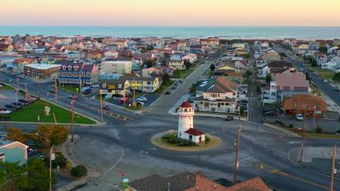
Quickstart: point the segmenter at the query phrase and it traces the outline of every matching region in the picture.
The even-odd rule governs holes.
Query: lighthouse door
[[[189,140],[192,141],[192,135],[189,135]]]

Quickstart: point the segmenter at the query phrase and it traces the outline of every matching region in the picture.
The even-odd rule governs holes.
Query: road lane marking
[[[320,188],[327,190],[329,190],[329,187],[319,184],[318,184],[314,182],[297,176],[289,174],[278,169],[276,169],[267,165],[263,164],[264,163],[260,163],[256,165],[257,167],[258,168],[266,171],[270,173],[276,174],[284,176],[289,177],[296,180],[313,185]]]

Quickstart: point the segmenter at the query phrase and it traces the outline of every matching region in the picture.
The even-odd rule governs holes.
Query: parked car
[[[0,114],[8,114],[12,112],[11,110],[4,108],[0,108]]]
[[[17,101],[23,105],[27,105],[30,104],[29,101],[28,101],[24,99],[20,99]]]
[[[12,109],[16,107],[11,104],[7,104],[3,107],[10,109]]]
[[[138,101],[135,103],[138,105],[144,106],[144,102]]]
[[[225,118],[225,121],[230,121],[234,120],[234,117],[229,115]]]
[[[295,115],[296,119],[297,120],[302,121],[304,119],[302,114],[297,114]]]
[[[147,98],[143,96],[139,97],[135,100],[138,102],[146,102],[147,100]]]
[[[170,95],[172,93],[170,91],[166,91],[165,94],[166,95]]]

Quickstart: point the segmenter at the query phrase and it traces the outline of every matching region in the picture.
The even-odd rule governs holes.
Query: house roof
[[[189,103],[191,102],[186,101],[182,103],[180,107],[184,108],[188,108],[193,106]]]
[[[316,110],[327,111],[327,104],[324,100],[324,99],[318,96],[311,95],[307,94],[299,94],[301,95],[296,95],[290,98],[285,99],[283,105],[286,111],[287,110],[295,110],[299,111],[308,110],[306,111],[312,110]]]
[[[260,177],[256,177],[251,179],[250,179],[232,186],[227,188],[225,191],[271,191],[271,190],[266,184]]]
[[[308,86],[309,84],[310,83],[306,80],[306,76],[304,74],[300,73],[281,73],[276,75],[276,85],[280,87],[289,86],[293,87],[302,86]]]
[[[217,77],[215,83],[211,86],[208,88],[206,92],[213,93],[220,93],[233,92],[237,91],[237,84],[223,77]]]
[[[199,136],[205,134],[205,133],[195,128],[191,128],[186,131],[184,132],[190,135],[197,136]]]
[[[170,189],[172,191],[269,191],[271,190],[263,181],[260,177],[256,177],[240,183],[234,185],[230,187],[226,187],[215,182],[207,178],[201,173],[196,173],[185,172],[169,177],[164,177],[157,174],[154,174],[150,176],[134,181],[128,184],[135,190],[140,191],[166,191]]]
[[[288,63],[284,61],[270,61],[272,62],[268,63],[268,67],[270,68],[274,67],[287,68],[293,67],[294,66],[290,63]]]

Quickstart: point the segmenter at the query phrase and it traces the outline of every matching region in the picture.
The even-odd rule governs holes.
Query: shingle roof
[[[309,84],[310,83],[306,80],[306,76],[304,74],[298,73],[281,73],[276,75],[276,85],[280,87],[287,86],[297,87],[298,86],[308,86]]]
[[[184,132],[187,133],[187,134],[197,136],[205,134],[205,133],[197,129],[193,128],[190,128],[186,131]]]

